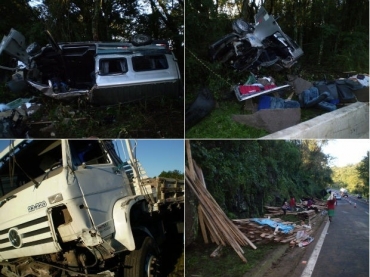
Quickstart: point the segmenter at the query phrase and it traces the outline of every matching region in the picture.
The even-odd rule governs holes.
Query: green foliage
[[[359,193],[365,196],[369,196],[369,151],[360,163],[348,165],[344,167],[333,167],[333,180],[337,187],[341,188],[345,188],[351,193]]]
[[[238,217],[244,217],[261,216],[264,212],[264,205],[281,205],[284,198],[288,199],[292,195],[297,199],[307,196],[318,196],[321,190],[332,184],[331,170],[328,165],[329,157],[322,152],[321,148],[324,142],[318,141],[297,141],[263,140],[259,141],[251,140],[191,140],[193,157],[203,170],[205,181],[208,189],[219,205],[224,209],[227,214]]]
[[[245,125],[235,122],[232,118],[232,114],[240,114],[242,108],[240,104],[236,102],[224,101],[222,106],[213,110],[211,114],[205,118],[195,126],[186,132],[186,137],[189,138],[251,138],[256,138],[269,134],[263,130],[245,126]]]
[[[368,198],[369,192],[369,153],[368,151],[360,163],[343,167],[336,167],[332,170],[334,171],[333,177],[334,181],[338,187],[342,188],[346,188],[349,192],[354,193],[358,193],[362,194]]]
[[[62,138],[80,138],[89,137],[112,138],[144,138],[179,138],[183,137],[183,102],[176,99],[154,99],[150,101],[142,101],[137,103],[125,104],[120,104],[104,107],[92,107],[86,100],[82,99],[75,100],[71,102],[61,102],[44,96],[40,101],[42,104],[38,112],[32,115],[33,120],[38,124],[31,124],[29,133],[32,137],[45,138],[50,138],[50,131],[41,131],[52,123],[55,137]],[[39,122],[46,122],[45,124],[37,123]]]
[[[159,175],[158,177],[171,178],[181,180],[185,179],[184,178],[184,173],[178,170],[175,170],[171,171],[162,171]]]
[[[367,152],[367,154],[357,166],[356,169],[358,176],[358,177],[361,182],[358,188],[363,195],[367,197],[369,196],[369,152]]]

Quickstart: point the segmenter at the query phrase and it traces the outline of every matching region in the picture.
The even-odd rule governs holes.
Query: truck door
[[[78,186],[81,192],[84,208],[86,208],[90,214],[92,223],[96,229],[100,231],[102,237],[111,233],[114,231],[113,220],[113,207],[117,200],[132,194],[127,176],[118,171],[116,166],[113,162],[112,158],[108,153],[103,142],[96,140],[69,140],[67,149],[70,154],[68,158],[73,170],[73,178],[69,178],[70,185]]]

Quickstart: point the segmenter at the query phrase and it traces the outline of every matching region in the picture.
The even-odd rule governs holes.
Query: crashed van
[[[112,141],[104,140],[16,140],[0,153],[0,275],[9,277],[22,276],[35,276],[39,277],[54,276],[94,276],[98,277],[119,276],[132,277],[161,276],[161,247],[171,233],[169,231],[177,226],[180,237],[183,217],[183,205],[179,208],[180,202],[173,202],[173,195],[160,196],[164,190],[158,185],[158,193],[135,173],[139,170],[134,161],[128,165],[120,159]],[[175,190],[174,182],[166,181],[170,189]],[[181,185],[183,190],[183,179]]]
[[[131,102],[160,96],[169,97],[176,97],[181,96],[183,89],[177,60],[174,55],[168,42],[164,40],[153,40],[147,35],[135,35],[129,42],[72,42],[58,43],[49,32],[45,31],[50,43],[42,48],[36,42],[27,46],[24,35],[12,28],[10,33],[3,38],[0,47],[0,55],[4,52],[22,63],[23,68],[16,67],[14,68],[2,66],[0,68],[12,70],[16,72],[11,84],[15,87],[20,83],[25,82],[50,97],[60,99],[86,95],[92,103],[103,105]]]

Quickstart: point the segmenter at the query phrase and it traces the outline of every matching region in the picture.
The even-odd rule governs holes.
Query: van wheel
[[[150,36],[143,34],[137,34],[132,37],[131,42],[134,46],[141,46],[151,44],[152,40]]]
[[[145,237],[145,238],[142,242],[141,247],[133,251],[125,257],[124,273],[123,276],[126,277],[157,277],[161,276],[159,270],[159,261],[158,252],[155,246],[153,239],[149,237]]]

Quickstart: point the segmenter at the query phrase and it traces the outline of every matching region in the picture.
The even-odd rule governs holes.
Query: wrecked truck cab
[[[170,217],[164,218],[164,211],[168,210],[167,206],[159,210],[147,200],[153,196],[146,185],[140,184],[140,188],[146,187],[146,194],[138,193],[138,185],[128,173],[132,165],[121,161],[111,140],[16,140],[0,153],[0,276],[124,276],[128,277],[145,276],[159,276],[156,259],[162,242],[169,231],[166,227]],[[183,209],[178,212],[183,215]]]
[[[24,79],[29,84],[46,95],[58,99],[67,98],[86,95],[92,103],[101,105],[131,102],[161,96],[177,98],[182,94],[182,83],[177,61],[166,40],[152,40],[145,36],[138,36],[129,42],[73,42],[57,43],[48,31],[46,32],[50,43],[43,48],[34,43],[27,47],[24,36],[13,28],[8,36],[4,36],[0,48],[0,55],[4,52],[25,64],[26,68],[22,70]]]

